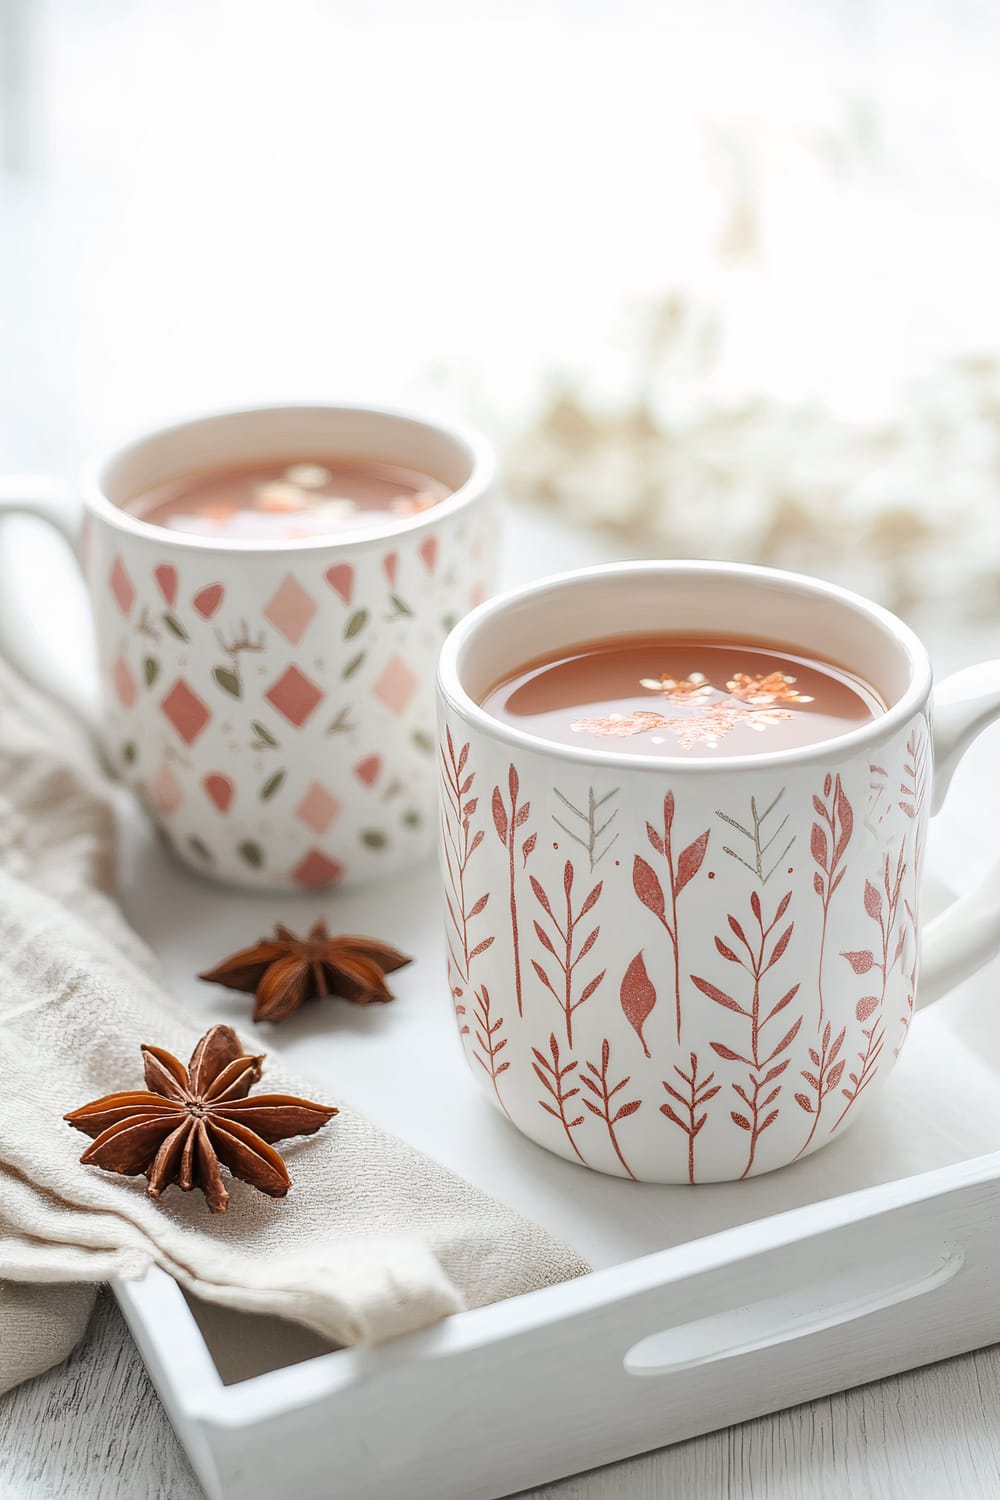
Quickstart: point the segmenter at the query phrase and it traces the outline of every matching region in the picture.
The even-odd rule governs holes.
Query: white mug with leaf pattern
[[[96,630],[101,702],[84,708],[111,766],[133,787],[180,858],[200,873],[229,883],[265,889],[299,889],[370,878],[421,859],[433,850],[436,796],[433,669],[441,644],[457,619],[487,596],[493,584],[496,528],[492,456],[485,442],[469,432],[382,409],[338,406],[289,406],[221,413],[156,431],[121,448],[99,465],[84,490],[82,528],[59,506],[10,488],[0,512],[33,514],[58,528],[79,558],[88,584]],[[292,455],[341,454],[409,466],[446,484],[453,493],[436,505],[387,529],[282,541],[224,540],[154,526],[121,508],[129,499],[179,475],[220,465],[287,458]],[[45,662],[22,660],[18,663],[46,686],[53,681]]]
[[[443,859],[450,990],[466,1060],[492,1103],[528,1137],[572,1162],[638,1181],[690,1183],[735,1180],[779,1168],[838,1138],[879,1091],[904,1046],[915,1006],[937,998],[1000,949],[1000,872],[928,925],[920,961],[919,891],[928,821],[971,739],[1000,714],[1000,662],[975,667],[944,681],[932,695],[931,662],[914,632],[888,612],[842,589],[797,575],[716,563],[654,562],[608,565],[543,581],[482,605],[455,627],[438,666]],[[657,630],[776,641],[849,667],[879,690],[888,711],[859,728],[822,743],[742,757],[634,755],[543,741],[487,714],[479,702],[492,686],[533,658],[604,635],[642,634]]]

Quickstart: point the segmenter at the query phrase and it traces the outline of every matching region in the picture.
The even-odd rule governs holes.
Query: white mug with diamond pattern
[[[735,1180],[781,1167],[840,1137],[879,1092],[903,1048],[915,1007],[939,996],[1000,949],[1000,870],[929,925],[920,954],[919,893],[927,830],[958,760],[980,730],[1000,715],[1000,661],[947,678],[932,694],[928,655],[910,629],[887,612],[846,591],[804,577],[746,566],[676,562],[614,565],[550,579],[484,604],[455,627],[439,663],[439,762],[442,784],[442,862],[452,1003],[467,1062],[490,1102],[532,1140],[572,1162],[634,1180],[688,1183]],[[647,634],[655,630],[771,640],[850,667],[879,690],[888,711],[842,736],[803,747],[734,758],[717,749],[690,759],[546,742],[490,715],[479,704],[488,690],[527,662],[603,635]]]
[[[433,849],[435,796],[434,669],[440,645],[458,618],[485,598],[493,585],[496,526],[492,455],[478,435],[379,408],[293,406],[225,413],[158,430],[120,449],[100,465],[85,492],[80,536],[60,508],[16,494],[0,501],[0,513],[33,513],[61,530],[80,556],[93,606],[101,687],[100,712],[92,714],[104,752],[123,780],[136,790],[179,857],[206,877],[263,889],[299,889],[370,878],[418,861]],[[387,530],[283,541],[226,541],[154,526],[121,509],[123,503],[177,475],[213,466],[287,457],[294,454],[341,453],[409,466],[448,485],[450,497]]]

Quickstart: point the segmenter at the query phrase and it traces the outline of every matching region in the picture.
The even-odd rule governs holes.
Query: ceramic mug
[[[386,410],[332,406],[291,406],[215,415],[158,430],[119,449],[99,465],[84,489],[82,534],[52,505],[19,497],[0,499],[0,511],[35,514],[60,528],[80,557],[92,601],[102,693],[94,725],[109,762],[140,796],[179,857],[202,874],[245,887],[293,889],[375,877],[423,858],[434,849],[436,790],[433,678],[439,647],[458,617],[483,599],[493,584],[496,524],[492,456],[483,440],[467,432]],[[158,528],[120,508],[131,498],[182,473],[225,464],[330,452],[412,466],[449,486],[454,493],[430,509],[389,529],[285,541],[229,541]]]
[[[910,629],[886,611],[842,589],[790,573],[716,563],[654,562],[601,567],[550,579],[487,602],[459,623],[443,649],[438,675],[443,858],[450,989],[467,1062],[490,1100],[529,1138],[571,1161],[625,1178],[672,1183],[735,1180],[781,1167],[838,1138],[876,1097],[904,1045],[915,1006],[934,999],[1000,949],[1000,876],[929,924],[919,985],[919,892],[927,827],[959,758],[979,731],[1000,714],[1000,662],[949,677],[934,691],[928,654]],[[775,641],[849,666],[879,691],[888,710],[870,723],[826,742],[751,756],[684,759],[547,743],[490,716],[478,703],[494,684],[534,657],[594,638],[598,631],[623,635],[673,630]]]

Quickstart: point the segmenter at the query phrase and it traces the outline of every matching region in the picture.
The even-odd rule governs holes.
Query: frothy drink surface
[[[142,493],[123,507],[131,514],[166,529],[231,540],[287,540],[337,534],[375,527],[388,530],[446,498],[452,491],[430,476],[406,467],[360,458],[326,457],[291,457],[280,460],[220,466],[192,472]]]
[[[481,701],[483,708],[497,719],[542,739],[574,746],[645,755],[722,758],[801,747],[840,736],[884,714],[886,705],[866,682],[841,667],[768,644],[691,636],[661,634],[586,643],[528,663],[490,690]]]

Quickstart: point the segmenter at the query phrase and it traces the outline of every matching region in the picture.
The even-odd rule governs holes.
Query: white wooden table
[[[534,1492],[536,1500],[667,1500],[736,1500],[982,1500],[1000,1495],[1000,1346],[629,1460]],[[84,1342],[66,1364],[0,1399],[0,1500],[201,1500],[202,1492],[169,1425],[112,1296],[101,1294]],[[971,878],[989,853],[974,788],[991,779],[990,799],[1000,804],[995,772],[999,729],[976,746],[960,775],[947,811],[949,860],[944,877]],[[593,560],[594,540],[523,516],[511,540],[508,576],[549,571]],[[941,670],[1000,651],[990,629],[957,638],[941,624],[924,632]],[[31,589],[31,568],[25,568],[19,583]]]

